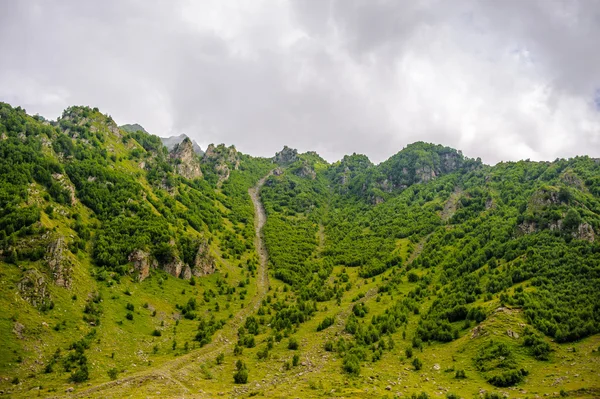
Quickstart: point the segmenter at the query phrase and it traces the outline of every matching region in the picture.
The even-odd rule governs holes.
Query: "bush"
[[[292,364],[294,367],[298,365],[299,363],[300,356],[298,354],[294,354],[294,355],[292,359]]]
[[[162,336],[162,332],[160,330],[156,329],[152,332],[152,336],[158,337]]]
[[[356,355],[352,354],[348,354],[344,357],[343,362],[343,369],[346,373],[354,375],[359,375],[360,373],[360,361],[359,359]]]
[[[129,312],[126,314],[126,318],[129,320],[133,320],[133,314]]]
[[[461,369],[457,370],[456,369],[455,375],[455,379],[465,379],[466,377],[465,371]]]
[[[88,369],[86,364],[82,364],[77,370],[72,373],[69,379],[69,381],[77,383],[86,382],[89,378],[89,374]]]
[[[332,317],[327,317],[318,325],[317,330],[317,332],[321,331],[329,327],[334,324],[334,318]]]
[[[407,358],[412,358],[413,354],[413,351],[411,347],[407,347],[405,350],[405,354]]]
[[[233,377],[236,384],[246,384],[248,381],[248,370],[245,364],[245,363],[240,360],[239,359],[236,363],[236,370],[237,370]]]
[[[288,345],[288,349],[293,350],[297,350],[299,347],[298,341],[294,338],[292,336],[289,340]]]
[[[110,368],[107,373],[109,377],[111,380],[115,380],[117,378],[118,374],[118,370],[115,368]]]
[[[412,362],[412,364],[416,371],[421,370],[422,366],[422,361],[419,359],[415,357]]]

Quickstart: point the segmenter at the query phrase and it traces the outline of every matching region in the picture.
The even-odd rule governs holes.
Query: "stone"
[[[137,272],[137,277],[138,281],[142,281],[149,276],[150,266],[150,255],[144,251],[136,248],[128,257],[128,261],[132,263],[134,268],[135,272]]]
[[[288,146],[284,146],[284,147],[281,151],[276,153],[273,159],[275,163],[282,165],[286,165],[290,164],[294,162],[298,159],[298,153],[296,149],[289,148]]]
[[[22,297],[25,300],[33,306],[37,308],[48,306],[52,303],[51,298],[45,278],[40,272],[35,269],[30,269],[24,273],[22,278],[17,286]]]
[[[50,268],[54,282],[58,286],[70,289],[72,284],[71,277],[73,264],[67,255],[67,248],[64,237],[60,236],[48,245],[45,260],[46,264]]]
[[[201,277],[212,274],[216,271],[216,262],[214,256],[210,253],[208,244],[209,243],[205,240],[200,243],[194,262],[192,270],[192,274],[197,277]]]
[[[16,321],[13,327],[13,331],[17,337],[17,338],[22,339],[24,339],[24,335],[23,334],[25,330],[25,326],[22,324]]]
[[[200,165],[200,161],[198,155],[195,153],[192,141],[186,137],[182,142],[176,145],[170,153],[170,159],[176,162],[175,168],[178,174],[188,179],[193,179],[200,178],[203,176]]]

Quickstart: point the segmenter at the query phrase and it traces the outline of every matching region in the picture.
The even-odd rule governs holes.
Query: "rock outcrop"
[[[210,255],[209,248],[207,241],[203,241],[199,246],[195,259],[192,271],[192,274],[197,277],[200,277],[212,274],[216,271],[216,262],[214,256]]]
[[[137,278],[140,282],[149,276],[150,268],[151,263],[149,254],[139,249],[135,249],[128,257],[128,261],[133,264],[134,270],[137,274]]]
[[[73,263],[69,258],[67,254],[67,247],[64,238],[59,236],[59,237],[48,245],[45,257],[45,261],[50,270],[51,270],[53,279],[56,285],[66,288],[71,288]]]
[[[304,178],[308,178],[313,180],[316,179],[316,173],[313,167],[308,164],[308,163],[304,162],[300,167],[294,169],[292,173],[293,173],[298,176]]]
[[[576,232],[573,233],[574,237],[578,239],[585,240],[590,242],[594,242],[595,238],[595,234],[592,226],[587,223],[581,223],[578,227]]]
[[[175,163],[175,168],[178,174],[188,179],[195,179],[203,176],[200,165],[199,159],[197,155],[194,151],[193,145],[190,139],[186,137],[182,142],[176,145],[170,153],[170,157]]]
[[[220,184],[228,179],[232,170],[238,170],[240,163],[240,156],[237,150],[234,146],[226,147],[223,143],[216,146],[214,144],[210,144],[207,149],[204,155],[203,160],[204,163],[212,164],[215,171],[218,177],[218,183]]]
[[[31,269],[26,271],[17,286],[20,293],[24,300],[26,301],[36,308],[42,308],[50,306],[51,302],[51,298],[46,281],[42,273],[35,269]]]
[[[175,257],[172,261],[164,265],[163,265],[162,269],[166,272],[170,274],[175,277],[180,277],[183,269],[185,265],[179,258]]]
[[[289,148],[288,146],[284,146],[284,147],[281,151],[276,153],[274,159],[273,157],[274,162],[280,165],[286,165],[290,164],[294,162],[298,159],[298,153],[296,149]]]

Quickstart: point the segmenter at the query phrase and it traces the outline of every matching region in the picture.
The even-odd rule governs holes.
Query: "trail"
[[[137,373],[112,381],[93,386],[78,392],[74,392],[68,397],[122,397],[121,392],[131,388],[140,387],[147,383],[156,384],[163,387],[166,382],[171,384],[169,396],[182,398],[203,397],[203,393],[186,386],[186,382],[197,378],[199,364],[213,359],[220,353],[231,350],[236,340],[239,327],[243,324],[247,317],[257,311],[269,288],[267,264],[268,256],[262,236],[262,229],[266,221],[266,214],[260,199],[260,190],[266,180],[272,173],[272,171],[258,181],[256,185],[248,190],[249,195],[253,203],[255,212],[255,245],[259,258],[259,263],[257,272],[257,292],[248,305],[242,309],[220,330],[213,335],[211,342],[202,348],[181,356],[155,368]],[[180,392],[175,394],[171,385],[175,385]]]

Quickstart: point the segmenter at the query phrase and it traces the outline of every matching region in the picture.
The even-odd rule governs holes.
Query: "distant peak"
[[[137,123],[133,123],[135,124],[125,124],[121,126],[118,127],[128,133],[133,133],[139,131],[149,134],[145,129],[144,127]]]
[[[192,145],[195,153],[202,156],[204,153],[199,145],[195,141],[191,139],[185,134],[181,134],[177,136],[164,137],[160,137],[162,142],[167,148],[170,152],[175,146],[185,141],[189,141]]]

